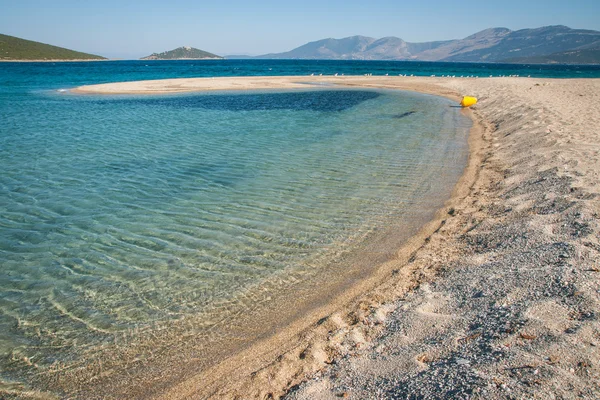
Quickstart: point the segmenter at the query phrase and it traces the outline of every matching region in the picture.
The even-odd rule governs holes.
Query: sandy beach
[[[79,87],[72,92],[83,94],[155,94],[214,90],[301,89],[331,85],[412,90],[459,100],[464,94],[479,98],[477,106],[465,111],[475,122],[469,141],[470,161],[451,199],[421,231],[398,249],[390,249],[396,256],[378,266],[374,273],[348,287],[339,294],[249,347],[204,370],[195,369],[189,359],[175,383],[166,374],[153,371],[125,378],[108,393],[100,391],[111,375],[98,378],[81,393],[94,389],[97,398],[226,399],[260,399],[284,397],[293,399],[376,398],[554,398],[600,398],[600,200],[600,79],[478,78],[307,76],[295,77],[204,78],[131,82]]]

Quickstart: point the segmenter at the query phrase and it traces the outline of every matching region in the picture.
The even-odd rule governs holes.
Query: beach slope
[[[380,305],[379,309],[390,310],[383,327],[372,340],[351,340],[343,346],[337,362],[311,377],[310,381],[293,390],[290,399],[377,398],[600,398],[600,325],[598,321],[600,277],[599,217],[600,131],[600,86],[598,81],[494,79],[490,80],[448,82],[445,86],[480,98],[477,114],[489,124],[489,145],[483,158],[478,178],[469,196],[448,217],[445,224],[415,256],[413,262],[424,271],[438,271],[412,293],[397,301]],[[354,330],[365,333],[353,337],[369,337],[368,323],[376,309]]]
[[[472,395],[499,398],[600,397],[600,291],[600,138],[600,79],[570,80],[514,78],[469,79],[408,77],[262,77],[153,81],[103,85],[78,88],[78,93],[172,93],[202,90],[308,88],[327,84],[412,90],[458,99],[465,94],[480,98],[471,115],[477,123],[470,140],[471,156],[467,169],[446,208],[414,238],[397,252],[396,259],[381,266],[374,276],[320,310],[207,371],[191,374],[183,381],[148,394],[138,384],[121,394],[172,399],[195,398],[280,398],[304,399],[365,398],[464,398]]]

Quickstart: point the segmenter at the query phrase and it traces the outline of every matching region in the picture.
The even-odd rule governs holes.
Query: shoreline
[[[366,294],[379,291],[376,302],[369,304],[371,308],[405,294],[420,284],[419,272],[406,266],[414,255],[433,233],[439,230],[448,214],[467,193],[477,174],[477,166],[480,162],[483,130],[480,119],[474,117],[472,110],[462,110],[473,122],[468,139],[468,160],[462,175],[453,189],[450,199],[446,199],[443,206],[398,247],[394,245],[386,250],[394,254],[391,260],[376,263],[368,275],[362,274],[350,284],[336,291],[336,295],[327,299],[315,307],[309,307],[306,314],[294,316],[290,324],[283,327],[279,326],[277,332],[224,359],[200,373],[192,374],[172,387],[159,389],[128,387],[127,392],[118,394],[129,397],[176,398],[234,397],[220,392],[241,385],[238,394],[256,392],[252,397],[261,397],[265,392],[283,394],[282,388],[289,386],[290,382],[278,382],[268,375],[259,379],[255,372],[276,368],[288,371],[287,375],[301,376],[298,371],[316,371],[336,356],[328,350],[330,321],[348,320],[348,308],[355,308],[355,302]],[[272,89],[305,89],[324,88],[323,84],[339,84],[343,78],[343,85],[330,87],[353,86],[382,89],[404,89],[448,98],[458,104],[461,98],[458,93],[445,90],[439,87],[423,84],[423,78],[417,78],[417,83],[404,87],[378,84],[371,86],[372,77],[246,77],[242,78],[210,78],[145,81],[97,85],[77,88],[70,91],[77,94],[159,94],[233,90]],[[394,287],[386,293],[381,292],[382,285],[389,286],[389,277],[394,276]],[[307,349],[314,349],[318,354],[313,357],[306,357]],[[285,360],[284,367],[279,361],[265,369],[275,359]],[[374,262],[368,258],[362,261],[370,264]],[[390,82],[397,83],[395,78],[387,78]],[[364,301],[358,308],[366,307]]]
[[[101,395],[173,399],[194,398],[259,398],[288,396],[299,399],[374,396],[373,390],[402,397],[456,393],[497,397],[545,396],[556,393],[595,396],[600,390],[594,382],[599,375],[600,326],[594,310],[599,309],[597,273],[600,269],[599,179],[600,152],[597,140],[600,84],[598,79],[573,80],[518,78],[328,77],[205,78],[161,81],[144,81],[131,93],[131,83],[116,84],[103,94],[150,94],[221,90],[271,89],[323,87],[322,83],[353,87],[411,90],[458,100],[461,95],[475,95],[481,102],[472,110],[467,110],[474,123],[469,139],[469,163],[445,206],[396,252],[396,256],[327,304],[299,318],[285,328],[203,372],[186,371],[186,379],[175,385],[146,386],[134,380],[118,392]],[[548,276],[569,290],[543,292]],[[74,93],[100,93],[89,88],[77,88]],[[392,374],[378,365],[393,362]],[[363,366],[364,379],[353,374]],[[476,379],[456,378],[475,373]],[[300,82],[308,80],[317,83],[312,86]],[[498,355],[488,360],[488,352]]]
[[[157,399],[220,398],[234,399],[240,396],[244,398],[278,398],[285,395],[289,390],[332,363],[345,354],[337,349],[346,340],[354,340],[355,336],[364,338],[358,342],[364,342],[367,335],[352,328],[362,324],[367,324],[374,335],[389,312],[385,304],[411,292],[423,282],[422,271],[410,267],[411,260],[436,232],[443,227],[446,219],[468,194],[479,174],[478,168],[482,159],[482,152],[486,145],[484,121],[480,120],[471,110],[464,109],[473,122],[468,139],[469,155],[463,173],[453,189],[451,195],[435,213],[434,217],[423,225],[398,248],[393,251],[397,254],[394,258],[379,265],[364,279],[338,295],[326,304],[297,319],[291,324],[267,339],[255,343],[249,348],[221,362],[209,370],[188,379],[153,397]],[[441,93],[430,87],[420,88],[411,87],[399,89],[446,97],[456,102],[460,101],[460,96],[446,92]],[[322,88],[322,86],[302,84],[301,88]],[[385,86],[371,86],[380,89],[398,89]]]
[[[599,80],[501,79],[496,82],[452,82],[450,86],[469,91],[481,100],[475,112],[487,126],[487,142],[474,184],[444,225],[413,257],[416,269],[440,271],[422,280],[421,285],[406,296],[380,307],[388,312],[380,330],[369,337],[369,321],[356,328],[367,340],[353,340],[346,344],[335,362],[308,376],[308,380],[286,391],[288,399],[374,398],[596,398],[600,396],[600,325],[597,312],[600,307],[598,274],[600,270],[600,205],[599,196],[600,146],[598,142],[600,100],[597,94],[600,84]]]

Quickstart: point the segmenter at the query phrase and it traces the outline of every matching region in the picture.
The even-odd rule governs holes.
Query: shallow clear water
[[[446,99],[398,91],[338,90],[229,93],[136,97],[78,96],[46,89],[67,83],[46,77],[44,85],[17,78],[0,93],[0,319],[0,368],[3,380],[15,380],[30,372],[75,362],[124,333],[150,331],[189,316],[201,316],[202,330],[228,319],[248,301],[246,293],[271,280],[268,290],[278,291],[278,281],[301,285],[305,276],[316,276],[339,254],[365,245],[374,232],[396,224],[413,225],[412,218],[425,203],[438,205],[448,197],[467,160],[466,139],[470,121]]]

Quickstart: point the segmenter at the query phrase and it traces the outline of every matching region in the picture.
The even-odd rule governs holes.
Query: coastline
[[[299,371],[315,371],[336,355],[326,350],[330,323],[317,323],[323,319],[344,321],[348,318],[340,311],[353,304],[365,294],[378,290],[377,301],[389,301],[408,292],[418,286],[420,272],[404,267],[432,233],[439,229],[444,219],[460,198],[465,196],[476,174],[476,166],[479,162],[483,130],[470,110],[462,111],[470,116],[474,123],[469,139],[469,153],[468,164],[451,197],[442,209],[436,211],[434,218],[427,221],[415,234],[401,242],[401,247],[384,237],[383,243],[389,242],[387,251],[394,254],[391,260],[376,263],[376,271],[366,276],[357,274],[355,280],[341,290],[335,290],[336,296],[327,295],[326,301],[312,308],[304,315],[296,315],[291,323],[286,326],[279,326],[276,334],[253,343],[250,347],[227,358],[213,367],[187,378],[174,387],[163,390],[129,387],[124,395],[131,397],[148,396],[160,398],[203,398],[212,396],[230,398],[234,395],[219,393],[225,388],[229,390],[244,381],[237,394],[256,392],[252,397],[260,398],[264,392],[280,392],[289,382],[277,382],[269,376],[262,379],[257,378],[255,371],[264,369],[266,361],[277,359],[283,354],[297,354],[290,358],[283,369],[296,376]],[[184,93],[199,91],[212,91],[266,89],[309,89],[329,87],[323,85],[338,84],[349,86],[409,90],[446,97],[458,103],[460,94],[429,84],[424,77],[404,87],[397,87],[398,78],[387,78],[387,84],[376,83],[372,85],[372,77],[312,77],[261,77],[184,79],[130,82],[79,87],[71,91],[78,94],[151,94]],[[387,280],[394,275],[394,285],[392,290],[381,290]],[[308,348],[319,349],[317,358],[303,356]],[[371,264],[377,262],[367,256],[361,262]],[[281,365],[277,362],[272,368],[280,369]],[[254,376],[250,382],[246,381],[249,376]],[[280,385],[280,390],[271,390]]]
[[[463,173],[443,207],[437,210],[434,217],[426,223],[396,250],[394,258],[379,265],[370,275],[338,295],[322,306],[299,318],[272,336],[254,344],[249,348],[219,363],[213,368],[188,379],[151,398],[161,399],[246,398],[279,398],[286,395],[290,389],[332,364],[339,358],[351,353],[356,345],[360,347],[379,332],[387,313],[391,311],[388,306],[391,301],[403,297],[420,286],[434,271],[423,271],[413,266],[411,261],[426,244],[444,225],[448,217],[466,198],[477,178],[487,139],[484,123],[472,110],[463,110],[474,121],[468,138],[469,156]],[[330,82],[328,78],[319,77],[318,84],[292,82],[308,77],[268,77],[256,80],[247,78],[210,85],[208,90],[233,90],[262,89],[322,88],[321,82]],[[436,87],[419,83],[398,87],[376,83],[372,86],[348,77],[352,82],[345,81],[341,86],[348,86],[408,90],[445,97],[458,102],[461,98],[458,94]],[[355,342],[351,347],[344,349],[346,341]],[[169,93],[177,89],[167,82]]]
[[[376,398],[595,398],[599,397],[600,325],[598,321],[600,248],[598,241],[600,211],[599,196],[600,147],[597,141],[599,100],[597,95],[599,80],[497,79],[496,83],[455,81],[450,84],[480,98],[476,113],[487,125],[487,142],[474,184],[444,225],[414,257],[413,262],[424,272],[432,269],[440,272],[422,280],[418,289],[385,306],[389,312],[380,331],[363,342],[349,342],[335,363],[310,376],[310,380],[294,388],[286,399]]]
[[[353,351],[355,344],[362,345],[377,334],[389,310],[388,304],[395,299],[401,298],[417,288],[433,271],[425,272],[414,268],[411,261],[436,232],[443,227],[448,216],[466,197],[479,174],[478,170],[486,143],[484,122],[469,109],[463,111],[474,121],[468,139],[469,155],[465,170],[454,188],[451,196],[432,218],[398,248],[394,249],[395,257],[377,267],[371,274],[319,308],[301,317],[273,336],[254,344],[250,348],[223,361],[210,370],[190,378],[153,398],[161,399],[214,398],[278,398],[284,396],[288,390],[329,365],[339,358]],[[237,80],[210,85],[210,90],[234,90],[254,88],[261,89],[322,88],[322,82],[331,83],[332,77],[319,77],[316,84],[295,81],[306,81],[307,77],[266,78]],[[445,97],[458,102],[461,95],[422,82],[422,77],[418,82],[400,86],[370,82],[372,77],[343,77],[334,83],[342,86],[408,90]],[[349,348],[343,349],[348,341],[356,343]],[[178,90],[167,81],[168,90]]]
[[[177,58],[171,59],[151,58],[141,58],[138,60],[143,61],[167,61],[188,60],[225,60],[225,58],[221,57],[207,57],[203,58]]]
[[[187,374],[187,378],[175,386],[149,387],[136,383],[117,395],[127,397],[176,398],[249,398],[280,397],[300,383],[312,377],[320,377],[300,387],[293,396],[309,398],[330,398],[338,395],[335,380],[349,375],[340,369],[337,378],[325,377],[321,371],[331,370],[339,360],[367,358],[377,353],[377,342],[394,319],[394,311],[399,309],[399,299],[414,298],[423,300],[431,295],[424,289],[444,279],[450,268],[460,269],[461,262],[483,266],[489,259],[474,251],[465,240],[486,227],[486,222],[498,218],[508,219],[513,211],[528,215],[536,210],[537,203],[502,198],[501,186],[510,187],[531,181],[531,176],[555,168],[551,163],[566,162],[570,170],[559,171],[578,185],[577,191],[567,191],[568,201],[598,210],[596,198],[576,195],[596,192],[598,155],[597,146],[591,150],[591,158],[585,170],[562,153],[538,159],[537,148],[545,146],[562,132],[557,127],[558,106],[574,99],[568,95],[561,100],[554,91],[546,100],[552,104],[530,104],[524,90],[544,90],[551,85],[564,86],[561,80],[516,78],[473,79],[384,77],[281,77],[194,79],[137,82],[132,89],[131,83],[101,85],[103,94],[177,93],[210,90],[281,89],[321,87],[323,83],[348,86],[412,90],[458,100],[463,93],[480,97],[480,106],[466,112],[475,120],[469,140],[469,158],[468,165],[451,198],[432,220],[398,250],[395,258],[383,264],[370,277],[355,284],[335,299],[305,315],[272,336],[223,361],[208,371]],[[432,363],[412,356],[411,360],[400,373],[429,370]],[[521,132],[530,133],[542,129],[547,132],[524,149],[519,141],[528,140]],[[572,80],[575,90],[588,84],[598,89],[598,80]],[[592,374],[598,371],[598,350],[588,357]],[[586,213],[592,232],[598,232],[597,215]],[[449,342],[454,342],[464,331],[444,331]],[[97,88],[77,88],[74,93],[100,93]],[[591,325],[592,333],[599,331],[596,320],[586,320],[581,323]],[[587,246],[584,257],[597,257],[593,246]],[[591,292],[584,292],[585,301],[598,303]],[[595,96],[591,108],[578,113],[597,111],[598,102]],[[516,330],[510,334],[523,341],[533,341],[520,336],[524,332]],[[351,388],[346,392],[360,397],[360,388]],[[429,340],[427,335],[417,336],[412,343]],[[543,195],[540,188],[534,187],[531,193]],[[595,336],[588,332],[586,339],[591,344]],[[573,240],[589,241],[589,234]],[[528,337],[542,337],[531,329]],[[440,293],[441,297],[451,297],[452,293]],[[527,159],[521,152],[525,150],[530,153]],[[558,365],[569,372],[570,366]],[[437,305],[429,312],[437,314]],[[555,233],[542,230],[549,237]],[[575,103],[573,109],[582,105]]]

